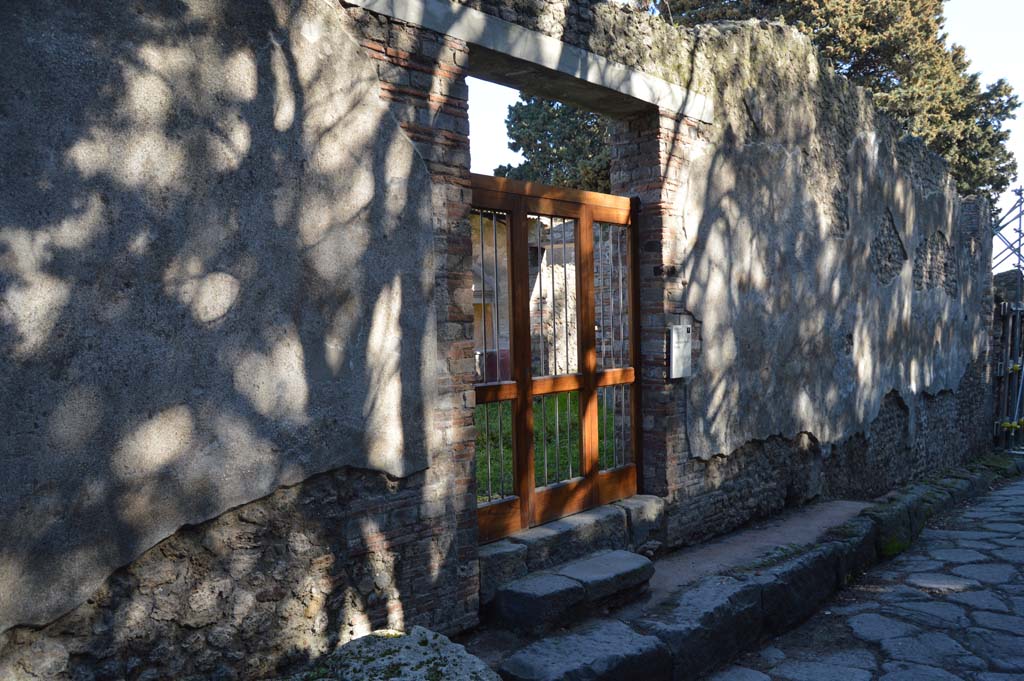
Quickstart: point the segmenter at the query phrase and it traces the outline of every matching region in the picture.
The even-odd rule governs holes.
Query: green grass
[[[580,435],[579,396],[576,392],[551,395],[534,399],[534,453],[536,486],[545,485],[545,461],[547,465],[546,483],[550,484],[580,476]]]
[[[549,485],[569,478],[570,468],[573,477],[580,475],[580,437],[579,396],[577,391],[534,398],[534,433],[535,485],[545,485],[545,466],[547,471],[546,481]],[[511,402],[477,404],[474,417],[476,429],[476,471],[478,500],[488,500],[488,479],[493,499],[513,493],[513,419]],[[602,470],[614,467],[613,444],[608,434],[615,433],[615,420],[621,417],[599,399],[599,431],[602,435],[599,447],[599,465]],[[488,470],[488,452],[490,459]]]
[[[488,500],[488,480],[494,498],[510,494],[513,486],[512,411],[510,401],[497,403],[479,404],[475,406],[474,421],[476,429],[476,466],[477,496],[478,500]]]

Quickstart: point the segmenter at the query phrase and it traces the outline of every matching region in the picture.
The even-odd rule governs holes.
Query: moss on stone
[[[984,466],[1006,477],[1019,475],[1016,461],[1012,457],[1002,454],[992,453],[980,459],[980,463]]]
[[[910,545],[910,541],[902,537],[894,536],[884,539],[880,543],[880,552],[883,557],[890,558],[899,554],[906,550]]]

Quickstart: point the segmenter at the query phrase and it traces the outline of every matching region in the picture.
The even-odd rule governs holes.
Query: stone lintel
[[[345,0],[349,4],[462,40],[476,48],[470,52],[470,73],[511,86],[528,86],[529,91],[549,95],[611,115],[637,113],[652,105],[704,122],[712,123],[713,103],[708,97],[542,34],[460,4],[437,0]],[[544,89],[546,79],[553,86]]]

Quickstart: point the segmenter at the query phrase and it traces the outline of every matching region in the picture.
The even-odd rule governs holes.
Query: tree
[[[1004,124],[1013,118],[1020,102],[1004,79],[983,89],[978,74],[969,72],[970,64],[961,45],[947,46],[942,0],[654,0],[653,4],[664,19],[689,26],[716,20],[755,18],[786,21],[811,37],[823,56],[833,61],[838,72],[873,92],[876,105],[947,160],[960,193],[986,196],[992,204],[1016,177],[1016,161],[1007,147],[1009,134]],[[523,153],[527,161],[517,167],[502,166],[495,173],[576,187],[595,188],[598,175],[606,188],[608,172],[607,149],[607,124],[599,116],[530,96],[511,107],[507,122],[512,149]]]
[[[495,169],[495,175],[515,179],[541,182],[547,184],[603,192],[610,192],[610,139],[607,119],[599,115],[558,102],[536,97],[523,97],[510,107],[506,122],[511,149],[524,155],[526,160],[518,166],[503,165]]]
[[[670,6],[661,5],[664,16],[670,12],[676,22],[689,25],[715,20],[753,18],[784,20],[809,35],[822,54],[834,63],[838,72],[873,92],[875,104],[946,159],[961,193],[987,196],[992,204],[1016,177],[1016,161],[1006,145],[1009,135],[1003,124],[1012,118],[1020,103],[1004,79],[982,89],[978,73],[969,72],[970,63],[961,45],[949,45],[944,28],[943,0],[666,0]]]

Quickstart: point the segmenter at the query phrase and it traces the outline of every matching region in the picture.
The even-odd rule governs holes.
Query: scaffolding
[[[992,256],[992,273],[1005,265],[1011,265],[1008,271],[1015,272],[1012,291],[1004,290],[1004,300],[997,305],[995,323],[998,330],[998,347],[994,348],[993,364],[995,384],[996,414],[995,431],[1003,446],[1017,449],[1024,441],[1024,419],[1021,415],[1022,398],[1024,394],[1024,335],[1021,330],[1024,319],[1024,214],[1024,187],[1013,190],[1016,200],[1003,214],[993,226],[993,237],[1002,248]]]
[[[992,263],[993,273],[1001,266],[1016,257],[1016,263],[1015,268],[1018,273],[1024,273],[1024,256],[1022,256],[1022,247],[1024,247],[1024,187],[1012,190],[1016,198],[1015,202],[1002,216],[993,228],[995,238],[1002,242],[1002,250],[993,256]],[[1021,289],[1020,278],[1018,278],[1015,300],[1020,302],[1022,293]],[[1016,243],[1007,238],[1004,233],[1010,227],[1016,237]]]

